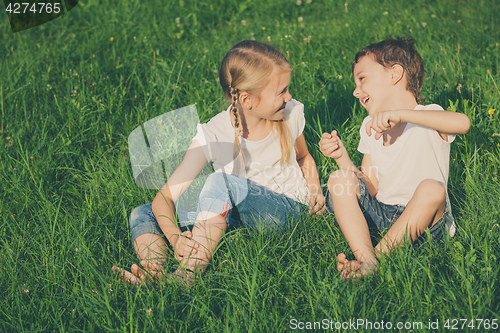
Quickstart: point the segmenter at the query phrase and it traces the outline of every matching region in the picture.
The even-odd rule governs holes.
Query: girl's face
[[[263,90],[258,98],[253,98],[253,103],[252,108],[248,112],[250,116],[256,117],[273,121],[278,121],[283,119],[286,102],[290,101],[292,97],[288,90],[290,81],[291,72],[279,72],[275,69],[271,75],[271,80]]]

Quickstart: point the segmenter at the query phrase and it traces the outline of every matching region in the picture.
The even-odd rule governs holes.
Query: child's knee
[[[142,224],[146,220],[150,219],[151,218],[147,215],[152,211],[151,208],[151,204],[144,204],[133,209],[130,215],[129,221],[130,227],[132,229],[138,225]]]
[[[227,181],[224,178],[225,175],[221,172],[213,172],[213,173],[209,175],[205,181],[205,186],[208,187],[214,187],[215,185],[226,184]]]
[[[197,215],[196,220],[199,221],[205,221],[215,218],[213,217],[217,217],[217,219],[213,219],[218,222],[225,221],[225,218],[221,215],[223,214],[219,214],[209,211],[200,211]]]
[[[446,200],[446,191],[444,187],[437,181],[432,179],[425,179],[418,185],[414,195],[420,200],[425,201],[430,203],[443,204]]]
[[[356,194],[356,190],[359,186],[359,180],[353,171],[339,169],[331,174],[328,181],[328,188],[331,194],[335,196],[339,196],[352,194]]]
[[[197,216],[197,221],[194,226],[192,230],[204,230],[205,234],[207,231],[209,234],[213,232],[220,232],[224,233],[228,227],[226,218],[216,213],[208,211],[200,211]]]

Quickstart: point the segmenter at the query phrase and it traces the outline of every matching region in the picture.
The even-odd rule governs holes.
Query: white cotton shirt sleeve
[[[430,111],[434,110],[438,111],[442,111],[445,110],[439,105],[435,104],[430,104],[425,106],[419,105],[414,109],[417,110],[425,110]],[[432,138],[439,141],[442,141],[450,143],[452,143],[454,141],[456,136],[452,134],[446,134],[447,136],[447,140],[445,141],[443,140],[437,131],[435,131],[435,133],[437,136],[436,138]]]
[[[286,109],[291,111],[285,114],[284,120],[286,121],[289,128],[291,137],[296,139],[301,135],[305,127],[304,106],[303,104],[293,99],[286,103]]]
[[[370,154],[369,136],[366,132],[366,125],[372,118],[368,115],[363,121],[363,122],[360,129],[360,141],[357,150],[362,153],[365,154]]]
[[[212,162],[212,161],[206,140],[205,135],[203,131],[203,127],[202,124],[198,124],[197,127],[197,133],[193,139],[191,140],[194,141],[194,140],[198,141],[207,159],[207,161]]]

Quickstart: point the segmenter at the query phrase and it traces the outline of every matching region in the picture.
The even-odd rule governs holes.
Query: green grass
[[[343,2],[317,0],[299,5],[294,1],[120,1],[102,2],[86,0],[58,20],[13,35],[5,15],[0,15],[0,184],[0,331],[57,331],[278,332],[290,330],[290,320],[305,321],[364,319],[372,321],[422,322],[427,332],[428,322],[438,320],[442,333],[447,318],[500,319],[500,187],[498,182],[500,159],[500,124],[500,46],[499,1],[416,0],[411,2],[392,0],[348,1],[347,12]],[[135,186],[128,154],[127,137],[135,127],[165,112],[196,103],[202,123],[226,107],[216,73],[223,55],[238,41],[254,38],[280,48],[294,67],[290,89],[293,96],[306,105],[306,141],[325,181],[335,164],[321,156],[317,146],[320,133],[337,128],[355,163],[359,164],[361,156],[356,151],[360,123],[366,114],[352,95],[354,87],[351,71],[352,58],[361,47],[390,36],[414,36],[427,70],[423,91],[426,101],[469,115],[472,129],[452,144],[449,191],[458,230],[454,239],[426,247],[402,247],[382,260],[379,272],[361,282],[345,283],[336,271],[335,254],[350,250],[333,217],[310,218],[285,234],[257,234],[241,228],[227,235],[197,287],[187,292],[169,283],[155,288],[133,288],[112,278],[111,265],[128,267],[136,261],[129,239],[128,216],[134,207],[152,200],[156,192]],[[488,109],[497,108],[490,119]],[[171,257],[167,268],[175,267]]]

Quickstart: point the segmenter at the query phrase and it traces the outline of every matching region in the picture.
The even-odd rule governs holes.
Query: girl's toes
[[[123,269],[116,266],[113,266],[112,269],[113,271],[118,273],[118,275],[125,283],[130,284],[137,285],[141,282],[140,281],[135,275],[128,271]]]
[[[166,274],[167,279],[185,288],[190,288],[194,286],[196,282],[196,278],[194,277],[194,273],[189,271],[177,269],[176,271],[170,274]]]

